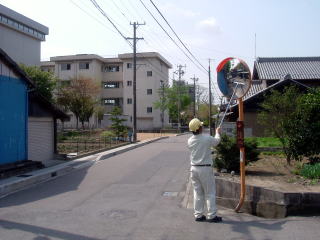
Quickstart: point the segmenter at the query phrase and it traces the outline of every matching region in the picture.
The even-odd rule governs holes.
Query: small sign
[[[236,122],[237,130],[237,145],[239,148],[243,148],[244,146],[244,125],[243,121],[238,121]]]

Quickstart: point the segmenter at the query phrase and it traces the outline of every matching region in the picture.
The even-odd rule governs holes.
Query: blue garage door
[[[27,160],[27,90],[27,86],[22,80],[5,76],[0,76],[0,164],[10,163],[18,161]]]

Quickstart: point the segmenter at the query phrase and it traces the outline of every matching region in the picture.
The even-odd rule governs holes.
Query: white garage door
[[[41,162],[53,159],[54,149],[54,130],[53,119],[49,118],[32,118],[30,117],[28,121],[28,159],[35,161],[41,161]]]

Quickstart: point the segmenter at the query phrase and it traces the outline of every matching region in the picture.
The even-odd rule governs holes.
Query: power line
[[[162,48],[165,48],[170,52],[166,46],[166,45],[161,42],[158,38],[160,38],[160,35],[156,33],[153,29],[154,28],[150,28],[146,27],[144,31],[144,33],[148,33],[148,35],[150,39],[154,43]],[[132,7],[133,8],[129,10],[135,10],[134,13],[135,16],[138,16],[138,18],[142,18],[142,15],[139,9],[136,5],[132,4],[130,0],[129,2]],[[167,53],[166,53],[163,55],[168,55],[172,58],[174,58],[178,60],[178,62],[183,62],[183,60],[182,60],[175,56],[176,57],[171,57],[173,56]],[[156,49],[155,47],[151,46],[148,41],[147,41],[145,37],[144,41],[146,44],[155,49]],[[161,50],[157,49],[158,52],[162,52]],[[150,31],[147,31],[148,30]]]
[[[98,9],[101,14],[106,18],[108,19],[108,20],[117,31],[125,40],[129,44],[131,48],[133,48],[132,44],[128,41],[127,40],[126,38],[113,22],[112,20],[99,5],[95,0],[90,0],[90,2],[94,5],[96,9]],[[143,53],[139,53],[139,55],[143,57],[149,63],[151,68],[157,72],[165,79],[169,77],[166,75],[160,70],[155,66],[153,64]],[[189,57],[189,56],[186,55],[190,60],[194,63]],[[175,42],[168,34],[168,33],[166,34]],[[185,54],[183,50],[177,45],[182,51]],[[161,24],[157,23],[161,26],[162,28]],[[74,2],[73,3],[76,5]],[[83,9],[82,10],[85,12]],[[86,13],[88,14],[87,11]],[[156,20],[155,17],[154,19]],[[163,30],[165,31],[164,28]]]
[[[156,5],[155,6],[154,2],[151,0],[150,1],[152,4],[156,9],[161,16],[167,24],[178,39],[180,42],[189,53],[198,63],[207,73],[208,71],[200,62],[192,53],[186,46],[182,41],[178,35],[176,33],[167,20],[163,15]]]
[[[139,0],[144,7],[149,13],[152,17],[157,23],[161,28],[167,35],[175,44],[184,54],[190,61],[194,63],[197,68],[202,71],[204,70],[202,69],[188,56],[185,52],[177,43],[164,28],[155,17],[152,13],[147,7],[142,0]],[[205,70],[206,72],[207,74],[207,70]]]
[[[70,2],[81,10],[89,16],[98,22],[109,30],[113,32],[113,33],[117,33],[115,31],[110,28],[98,19],[96,18],[92,15],[77,4],[72,0],[70,0]]]
[[[107,18],[107,19],[117,31],[128,44],[132,47],[132,45],[126,38],[113,22],[109,17],[99,5],[95,0],[90,0],[95,7],[95,8],[99,10],[102,15],[106,18]]]
[[[118,7],[118,6],[114,0],[111,0],[113,3],[117,8],[122,15],[126,18],[129,23],[130,21],[126,15],[121,11],[120,7]]]
[[[121,0],[122,4],[123,5],[127,12],[128,13],[129,13],[133,16],[135,16],[135,12],[130,10],[132,9],[130,8],[128,8],[124,2],[122,1],[124,0]],[[129,3],[131,2],[129,1],[128,1]]]

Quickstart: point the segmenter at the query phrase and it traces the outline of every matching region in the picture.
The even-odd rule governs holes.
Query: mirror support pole
[[[211,137],[213,133],[212,132],[212,118],[211,114],[212,115],[211,111],[212,105],[212,101],[211,86],[211,75],[210,60],[212,59],[209,59],[209,67],[208,71],[209,77],[208,75],[209,79],[209,127],[210,135]]]
[[[245,151],[244,144],[241,148],[240,146],[240,177],[241,189],[239,202],[235,209],[236,212],[240,212],[239,211],[242,206],[244,202],[245,196],[245,156]],[[242,98],[239,98],[239,121],[244,121],[243,100]],[[241,130],[244,131],[244,129]],[[243,134],[242,136],[244,136]]]

